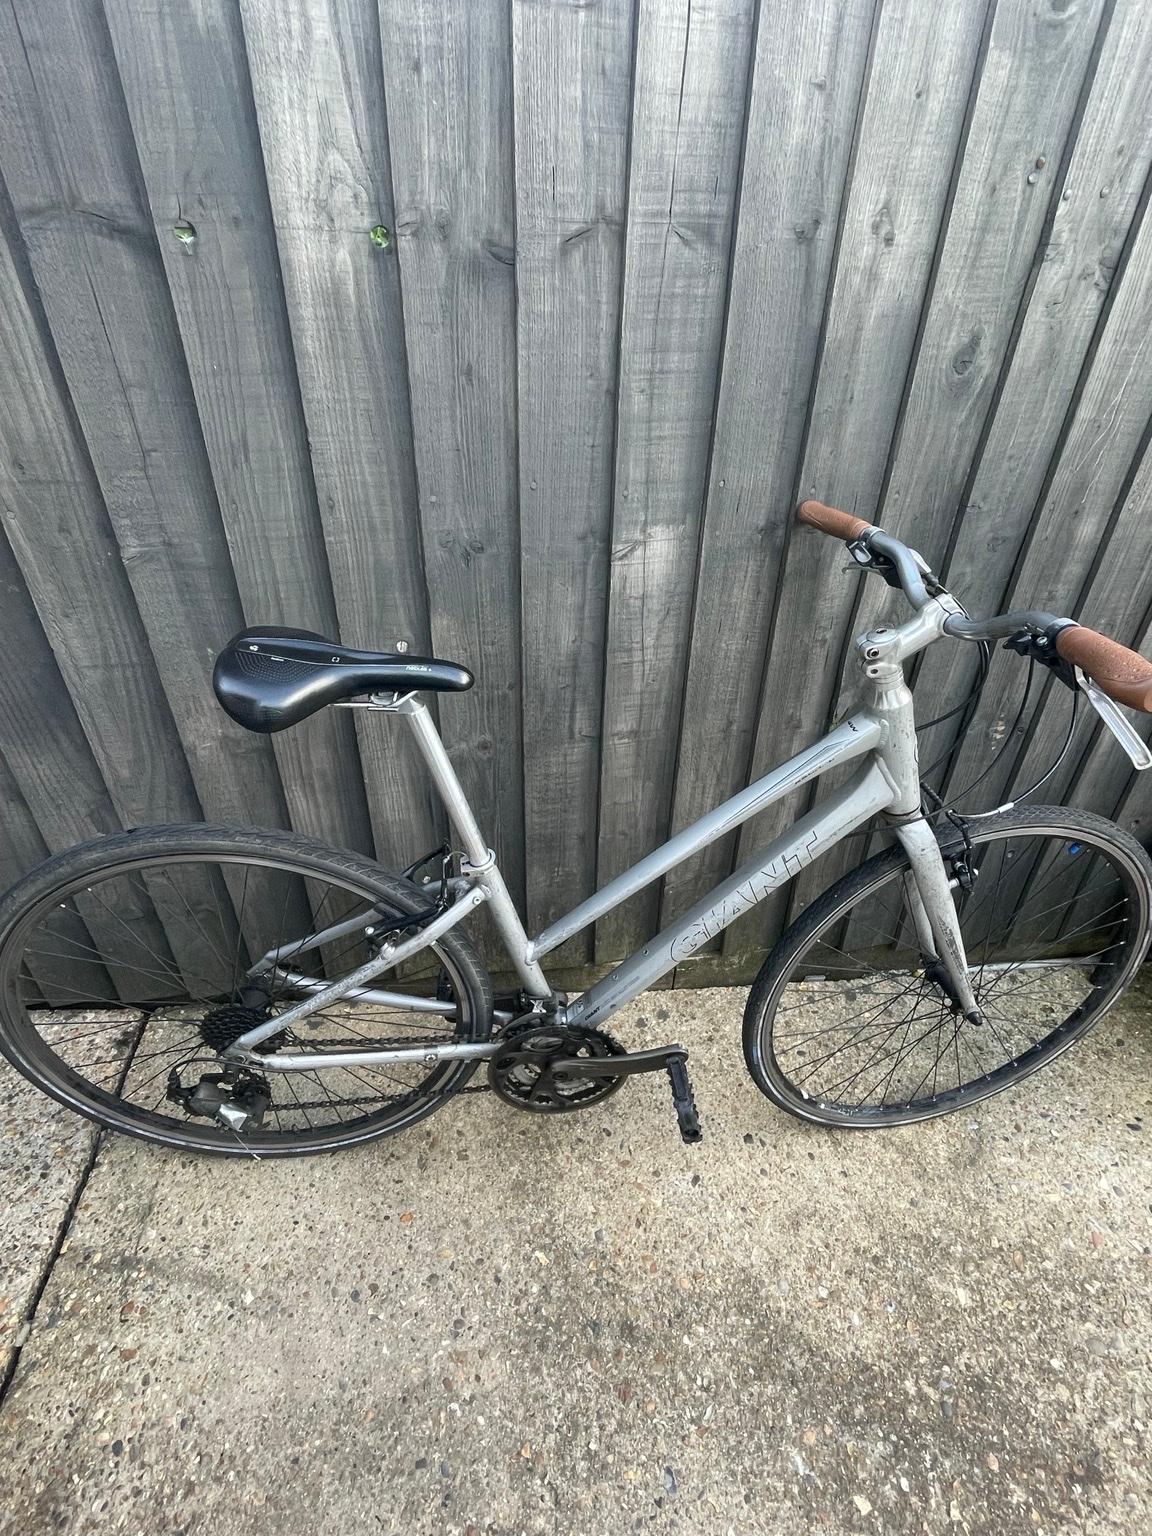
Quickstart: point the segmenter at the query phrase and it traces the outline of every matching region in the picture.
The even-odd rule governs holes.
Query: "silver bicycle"
[[[277,1157],[346,1147],[412,1126],[460,1092],[483,1063],[489,1088],[510,1106],[536,1113],[572,1112],[599,1103],[638,1072],[667,1072],[683,1138],[701,1134],[681,1046],[627,1053],[603,1028],[613,1014],[830,848],[879,819],[893,840],[808,907],[766,956],[744,1011],[744,1053],[755,1084],[780,1108],[824,1126],[873,1127],[918,1121],[969,1105],[1020,1080],[1061,1053],[1110,1008],[1136,975],[1150,941],[1152,867],[1141,846],[1112,822],[1068,807],[1010,806],[965,816],[923,792],[906,662],[939,639],[982,643],[1001,638],[1088,700],[1138,768],[1152,758],[1114,702],[1152,710],[1152,663],[1067,618],[1030,611],[972,620],[906,544],[854,516],[807,501],[799,521],[845,541],[853,560],[903,592],[913,612],[899,627],[876,628],[856,639],[862,704],[828,735],[688,827],[536,937],[529,937],[420,693],[471,687],[466,668],[429,658],[352,650],[307,631],[260,628],[238,634],[218,659],[213,683],[222,706],[244,727],[265,733],[290,727],[327,705],[356,705],[408,723],[457,838],[397,876],[364,857],[285,832],[191,825],[136,830],[76,847],[36,868],[0,901],[0,1050],[19,1071],[54,1098],[107,1127],[180,1149]],[[563,942],[781,797],[845,764],[854,767],[845,783],[666,929],[573,1000],[552,988],[542,962]],[[463,923],[487,906],[517,987],[499,998]]]

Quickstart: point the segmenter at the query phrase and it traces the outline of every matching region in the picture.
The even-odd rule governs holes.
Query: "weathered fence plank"
[[[1152,221],[1146,210],[1125,267],[1116,279],[1117,288],[1055,473],[1007,597],[1008,605],[1077,613],[1092,575],[1106,560],[1115,559],[1126,570],[1128,599],[1136,611],[1116,614],[1130,633],[1139,621],[1147,601],[1145,575],[1149,545],[1146,507],[1122,501],[1152,412]],[[996,650],[983,704],[958,751],[949,783],[957,790],[970,782],[999,745],[1016,712],[1022,683],[1020,659]],[[1047,767],[1059,745],[1061,710],[1039,708],[1029,742],[1030,715],[1020,732],[1027,762]],[[981,786],[981,794],[990,806],[1004,798],[1016,772],[1028,773],[1010,750]],[[1120,529],[1114,552],[1110,540]]]
[[[233,0],[207,0],[193,12],[177,6],[108,0],[106,9],[145,186],[171,294],[245,617],[249,623],[274,623],[334,633],[336,622],[298,391],[239,19]],[[331,710],[301,729],[273,737],[292,825],[301,831],[365,850],[372,848],[362,778],[350,720]]]
[[[1097,36],[1103,0],[1073,8],[1055,0],[999,0],[954,197],[882,501],[883,522],[895,533],[913,535],[928,560],[939,563],[1013,334],[1021,298],[1038,253],[1038,245],[1080,91]]]
[[[732,64],[748,55],[754,8],[747,0],[729,0],[702,13],[689,1],[639,8],[623,299],[598,838],[598,884],[614,877],[668,837],[698,547],[714,412],[745,104]],[[628,952],[656,930],[660,889],[654,885],[596,925],[596,950],[606,960]]]
[[[214,651],[242,617],[170,300],[141,189],[133,144],[100,7],[92,0],[64,0],[50,10],[20,1],[0,16],[0,89],[5,101],[5,131],[0,159],[63,370],[131,583],[132,593],[169,699],[202,807],[209,818],[281,824],[286,813],[269,743],[231,730],[208,686]],[[125,599],[102,573],[76,599],[89,631],[99,630],[105,607]],[[21,564],[47,556],[42,539],[25,532]],[[151,743],[142,737],[135,750],[148,757]]]
[[[542,927],[593,889],[596,868],[596,826],[621,275],[626,198],[632,11],[628,0],[610,0],[596,7],[513,6],[519,386],[526,855],[528,922]],[[588,953],[583,936],[567,945],[559,962]]]
[[[0,389],[0,433],[6,450],[0,457],[0,513],[15,556],[118,816],[126,823],[197,818],[202,814],[94,476],[83,446],[6,203],[0,200],[0,375],[21,381],[19,389]],[[17,625],[18,601],[11,595],[5,605],[5,632],[30,643]],[[69,707],[52,693],[41,702],[57,710]],[[53,785],[48,798],[58,798],[60,785]]]
[[[968,0],[942,15],[925,7],[887,8],[881,12],[847,199],[800,479],[800,496],[816,496],[871,520],[875,513],[925,292],[928,286],[987,12],[986,0]],[[753,777],[817,739],[824,730],[853,596],[861,577],[848,571],[843,547],[808,530],[793,528],[786,542],[771,649],[752,761]],[[784,891],[726,932],[725,954],[761,947],[775,936],[790,893]],[[797,817],[810,799],[810,790],[787,800],[745,826],[736,857],[743,861]],[[795,687],[800,674],[810,679],[804,688]]]
[[[24,665],[0,678],[0,881],[92,829],[176,819],[286,822],[405,865],[437,841],[445,823],[401,726],[382,717],[329,714],[271,742],[241,733],[218,712],[207,685],[213,651],[244,619],[302,624],[356,643],[452,653],[478,671],[475,692],[439,705],[445,736],[512,885],[540,925],[822,729],[856,691],[843,666],[849,637],[885,608],[883,591],[842,575],[835,545],[790,531],[795,493],[814,494],[874,516],[921,547],[974,609],[1044,601],[1150,645],[1152,227],[1145,211],[1152,158],[1152,11],[1140,0],[960,0],[945,9],[875,0],[649,0],[549,6],[534,0],[200,0],[192,8],[114,0],[10,1],[0,17],[0,197],[0,519],[4,636]],[[618,959],[803,807],[803,795],[729,839],[597,925],[595,964]],[[1047,790],[1147,827],[1152,794],[1085,714],[1072,754]],[[682,967],[676,981],[746,977],[782,917],[865,851],[860,838]],[[959,788],[984,767],[1010,721],[1023,672],[999,656],[982,710],[945,782]],[[1058,692],[980,791],[982,803],[1005,797],[1052,760],[1064,727]],[[956,701],[973,677],[974,648],[939,645],[922,660],[915,683],[924,714]],[[562,986],[587,980],[588,936],[552,958]],[[954,722],[923,743],[927,759],[955,740]]]
[[[0,885],[7,889],[9,882],[7,876],[33,868],[48,857],[49,851],[24,800],[17,778],[0,755],[0,867],[6,874],[0,877]],[[26,974],[24,1000],[27,1006],[43,1005],[49,998],[58,1005],[64,998],[59,984],[82,993],[87,991],[91,975],[71,962],[59,973],[56,990],[52,986],[56,965],[42,967],[34,959],[25,966]]]
[[[461,0],[381,0],[380,13],[392,170],[424,558],[432,639],[437,653],[465,662],[478,677],[472,692],[443,702],[440,719],[445,740],[513,892],[523,896],[523,790],[520,704],[519,547],[516,458],[515,221],[512,140],[510,25],[507,12]]]
[[[1002,0],[996,6],[946,226],[881,495],[879,522],[908,539],[932,562],[940,560],[1013,338],[1021,301],[1039,253],[1039,239],[1055,195],[1055,179],[1097,36],[1103,0],[1073,12],[1046,0]],[[900,617],[902,601],[876,581],[861,584],[842,625],[840,663],[827,672],[833,686],[826,718],[840,715],[860,692],[851,637],[884,618]],[[846,844],[794,882],[790,910],[799,910],[858,858],[859,851]]]
[[[1148,563],[1147,509],[1152,503],[1152,443],[1146,442],[1122,506],[1117,528],[1125,527],[1133,541],[1132,557],[1127,562],[1112,558],[1113,543],[1110,539],[1106,558],[1097,570],[1080,609],[1085,623],[1100,628],[1111,612],[1120,615],[1117,628],[1112,631],[1122,642],[1147,655],[1152,642],[1152,571]],[[1097,725],[1094,739],[1066,783],[1067,802],[1116,818],[1145,839],[1148,835],[1146,824],[1152,805],[1152,769],[1135,773],[1123,751],[1107,729]],[[1146,740],[1152,732],[1152,717],[1128,715],[1129,720]],[[1142,595],[1147,605],[1130,628],[1119,627],[1136,612]]]
[[[773,592],[785,538],[849,154],[872,24],[871,0],[820,0],[804,6],[771,6],[760,10],[717,420],[708,486],[674,801],[674,824],[681,827],[745,784],[769,634]],[[734,840],[728,837],[666,879],[663,918],[683,910],[728,871]]]
[[[0,666],[0,714],[4,721],[4,754],[47,847],[55,852],[89,838],[118,830],[117,814],[95,760],[83,726],[67,694],[58,666],[7,539],[0,533],[0,596],[3,601],[5,640],[19,656],[19,666]],[[45,708],[45,700],[53,700],[53,708]]]
[[[288,10],[271,0],[241,0],[241,9],[292,335],[336,606],[344,643],[388,650],[398,640],[423,653],[430,643],[417,517],[411,429],[375,0],[306,0]],[[356,716],[377,854],[388,866],[400,869],[430,848],[441,823],[407,737],[396,720]]]
[[[1014,566],[1041,498],[1081,379],[1085,359],[1105,307],[1152,159],[1152,33],[1144,0],[1120,0],[1113,15],[1057,204],[1053,225],[1035,277],[1007,376],[974,471],[942,576],[973,612],[991,613],[1005,607]],[[977,675],[974,647],[941,644],[926,653],[916,683],[918,696],[931,702],[962,699]],[[924,734],[921,757],[928,763],[947,750],[955,736],[955,721]]]
[[[67,696],[56,662],[5,536],[0,531],[0,602],[3,606],[5,646],[19,664],[0,667],[0,716],[3,720],[4,759],[0,759],[0,856],[12,876],[34,866],[53,852],[118,828],[117,817],[77,716]],[[42,999],[65,1007],[76,997],[115,997],[103,966],[93,966],[87,952],[92,940],[77,919],[61,919],[63,933],[55,952],[43,965],[30,958],[26,966],[42,987]]]

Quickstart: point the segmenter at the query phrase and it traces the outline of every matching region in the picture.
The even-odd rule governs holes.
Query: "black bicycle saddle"
[[[271,733],[290,727],[329,704],[362,695],[422,691],[464,691],[474,684],[469,669],[451,662],[396,653],[354,650],[310,631],[269,626],[246,629],[232,638],[216,660],[212,684],[219,703],[235,722],[254,732]]]

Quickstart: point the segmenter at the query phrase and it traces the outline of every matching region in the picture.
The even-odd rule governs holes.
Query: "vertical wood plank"
[[[818,496],[870,520],[877,503],[944,213],[987,12],[986,0],[969,0],[940,14],[923,7],[888,7],[881,13],[844,216],[800,481],[800,494]],[[753,777],[816,740],[823,733],[846,621],[860,577],[847,571],[844,549],[834,541],[793,526],[787,538],[772,643],[753,754]],[[729,956],[773,941],[788,900],[787,890],[727,930],[724,949]],[[736,857],[742,861],[798,817],[811,791],[782,802],[744,827]]]
[[[242,19],[315,480],[342,637],[346,643],[387,649],[398,639],[423,652],[429,639],[419,531],[380,56],[379,23],[374,0],[305,0],[287,10],[273,0],[241,0]],[[377,853],[391,867],[402,867],[430,848],[439,824],[421,768],[400,721],[356,715]]]
[[[1119,503],[1152,413],[1152,220],[1145,212],[1106,321],[1085,387],[1037,522],[1006,599],[1008,607],[1034,607],[1076,616],[1094,572],[1115,564],[1126,578],[1129,597],[1143,611],[1142,580],[1151,549],[1145,504],[1137,499]],[[1001,743],[1016,711],[1022,684],[1019,658],[996,650],[982,706],[961,744],[949,783],[953,793],[972,781]],[[980,787],[982,803],[997,805],[1015,779],[1051,762],[1059,743],[1063,710],[1056,697],[1049,708],[1039,710],[1023,763],[1010,750]],[[1113,623],[1125,615],[1109,608]],[[1136,624],[1138,612],[1128,616],[1129,628]]]
[[[14,882],[49,856],[49,850],[29,809],[16,774],[0,755],[0,891],[6,892]]]
[[[48,850],[23,797],[17,778],[0,755],[0,891],[5,891],[23,873],[43,861],[48,854]],[[28,977],[24,983],[24,1000],[27,1005],[34,1006],[62,1000],[59,990],[53,991],[50,977],[34,961],[26,966]],[[72,969],[64,984],[80,991],[86,991],[88,973]]]
[[[722,339],[754,9],[748,0],[729,0],[707,9],[674,0],[639,8],[623,301],[598,838],[598,878],[602,884],[638,860],[668,835],[695,574]],[[619,959],[655,930],[660,892],[654,885],[596,925],[597,958]]]
[[[139,178],[129,127],[99,0],[63,0],[49,9],[17,0],[0,13],[0,93],[4,101],[2,166],[69,390],[114,528],[137,607],[169,698],[201,803],[209,816],[231,821],[282,824],[286,815],[270,744],[231,728],[209,689],[213,654],[243,621],[180,341]],[[42,542],[24,528],[21,559],[45,558]],[[96,581],[81,600],[90,630],[93,595],[112,592],[106,581]],[[146,756],[151,744],[143,737],[137,749]]]
[[[85,838],[118,829],[116,816],[6,538],[0,531],[0,605],[6,654],[18,663],[0,668],[0,716],[5,757],[0,757],[0,892],[56,851]],[[116,996],[104,967],[93,966],[87,953],[92,939],[79,920],[62,921],[61,941],[54,956],[27,960],[27,969],[38,985],[36,995],[24,994],[24,1001],[67,1006],[75,998],[104,998]]]
[[[513,10],[513,80],[515,112],[521,533],[527,898],[530,925],[542,927],[591,891],[595,877],[595,842],[619,322],[632,42],[632,7],[628,0],[607,0],[599,6],[543,6],[516,0]],[[584,939],[578,939],[556,961],[586,959]]]
[[[308,452],[236,0],[206,0],[194,8],[110,0],[106,10],[157,239],[166,272],[246,620],[303,627],[332,635],[336,622]],[[301,831],[366,850],[372,845],[353,727],[346,715],[327,710],[306,725],[272,738],[293,826]]]
[[[674,825],[684,826],[746,782],[769,630],[771,606],[790,509],[849,154],[872,26],[872,0],[820,0],[803,6],[762,6],[760,11],[720,392],[704,524],[674,802]],[[683,910],[728,870],[735,840],[728,838],[668,876],[664,893],[663,920]]]
[[[939,562],[1010,343],[1020,303],[1032,267],[1078,96],[1097,36],[1104,0],[1070,8],[1063,0],[999,0],[958,181],[881,509],[884,526],[915,544],[930,561]]]
[[[515,897],[523,897],[523,797],[520,698],[519,551],[516,458],[515,248],[510,19],[505,7],[452,0],[380,0],[381,35],[419,497],[433,642],[437,652],[466,662],[478,676],[474,690],[442,705],[441,722],[446,744]]]
[[[16,777],[22,802],[35,821],[39,837],[23,840],[10,851],[30,861],[0,874],[0,889],[47,855],[120,828],[120,822],[8,541],[0,531],[0,585],[5,647],[18,664],[0,668],[0,718],[3,722],[2,743],[8,771]],[[61,916],[57,942],[33,969],[45,998],[66,1007],[81,998],[104,999],[117,997],[104,966],[92,963],[92,949],[124,953],[123,935],[117,921],[81,895],[76,904],[88,920],[87,929],[78,915]],[[139,911],[132,937],[158,952],[168,948],[161,924],[151,910]],[[89,686],[100,679],[96,667],[86,681]]]
[[[955,532],[953,547],[942,574],[948,585],[977,613],[991,613],[1004,608],[1012,573],[1039,501],[1107,301],[1152,160],[1152,30],[1144,0],[1119,0],[1110,24],[1010,366]],[[976,676],[976,657],[972,646],[940,644],[926,653],[915,686],[929,713],[937,713],[935,701],[961,700]],[[929,763],[954,740],[954,722],[925,735],[922,756]]]
[[[1059,0],[997,0],[953,196],[876,520],[939,564],[1014,335],[1020,304],[1039,253],[1038,243],[1054,194],[1055,179],[1098,34],[1104,0],[1073,10]],[[906,615],[905,601],[875,581],[861,582],[855,604],[841,609],[838,664],[828,668],[827,719],[850,708],[860,692],[851,638],[882,619]],[[860,849],[847,842],[795,882],[791,909],[798,910],[859,859]]]
[[[119,819],[125,824],[199,819],[201,811],[101,497],[58,369],[6,201],[0,193],[0,374],[20,387],[0,389],[0,517]],[[17,597],[9,593],[5,606],[6,632],[16,633]]]
[[[19,659],[19,665],[0,667],[0,716],[3,720],[4,756],[41,831],[46,851],[56,852],[88,838],[120,830],[117,815],[71,700],[7,539],[0,532],[0,599],[3,605],[5,643]],[[6,886],[32,866],[0,870],[0,886]]]

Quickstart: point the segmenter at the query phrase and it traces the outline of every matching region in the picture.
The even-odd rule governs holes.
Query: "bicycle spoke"
[[[360,1123],[383,1125],[426,1093],[434,1105],[464,1067],[455,1061],[360,1061],[293,1072],[260,1071],[259,1050],[249,1065],[228,1063],[220,1052],[254,1024],[273,1018],[304,990],[286,986],[282,975],[299,964],[322,986],[361,964],[370,951],[360,930],[324,943],[323,930],[363,914],[364,923],[408,925],[409,913],[377,894],[262,857],[192,857],[166,849],[164,856],[93,876],[48,902],[27,929],[13,979],[28,978],[37,991],[20,1013],[42,1052],[124,1109],[165,1121],[201,1143],[232,1139],[242,1148],[248,1136],[214,1118],[216,1103],[255,1103],[255,1137],[264,1143],[322,1137],[327,1127],[352,1132]],[[403,998],[380,1004],[354,994],[317,1009],[296,1029],[263,1048],[308,1054],[333,1049],[368,1055],[409,1039],[473,1038],[473,1008],[460,996],[443,941],[429,948],[401,981],[413,1004],[441,993],[456,1017],[424,1012]],[[265,1007],[239,1005],[250,956],[284,950]],[[117,1003],[98,991],[110,975],[146,999],[145,1007]],[[102,919],[101,927],[83,926],[73,907],[76,891]],[[120,1070],[128,1049],[133,1060],[126,1074]],[[196,1098],[205,1078],[211,1089]],[[171,943],[175,964],[163,951]],[[180,1092],[169,1096],[174,1077]]]
[[[1130,886],[1109,847],[1087,832],[1035,829],[1026,824],[1017,828],[993,829],[973,840],[974,888],[955,897],[973,992],[984,1019],[978,1024],[964,1017],[939,987],[907,967],[909,954],[918,952],[909,928],[889,934],[906,864],[892,861],[890,874],[851,905],[836,907],[789,962],[792,969],[778,984],[759,1029],[772,1029],[766,1061],[775,1088],[816,1108],[809,1118],[874,1123],[920,1118],[1005,1086],[1053,1055],[1086,1027],[1132,960]]]
[[[210,937],[197,917],[186,897],[175,883],[169,871],[163,871],[163,876],[188,913],[197,931],[203,939],[207,947],[214,957],[222,963],[227,971],[228,962],[226,957]],[[232,973],[233,987],[235,984],[235,969]]]

